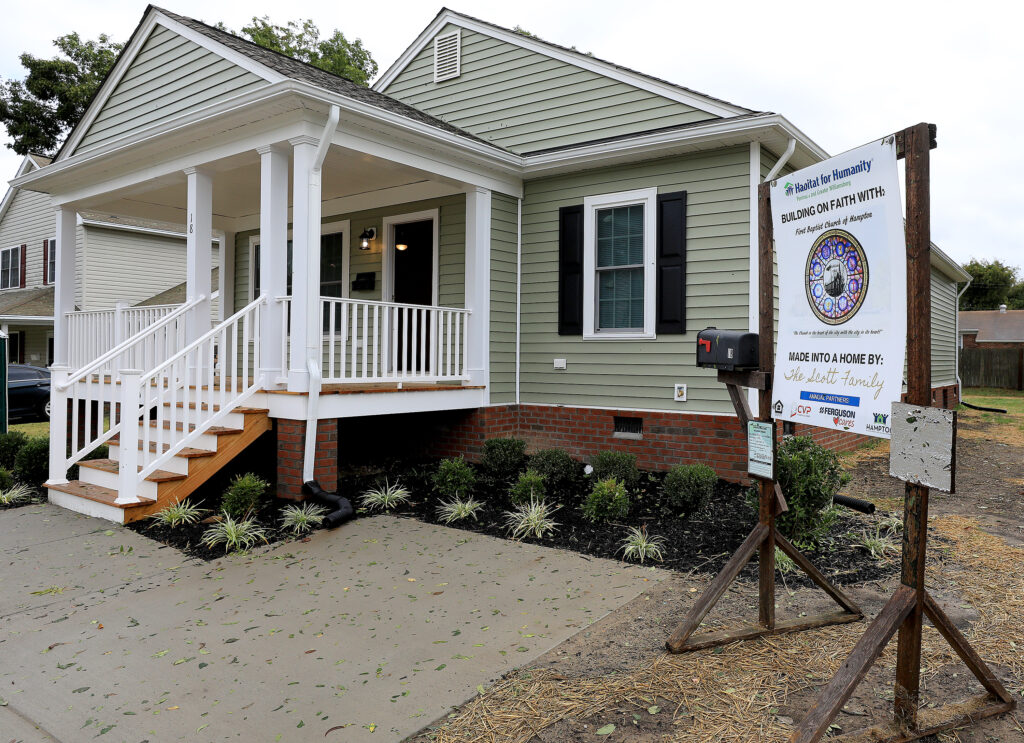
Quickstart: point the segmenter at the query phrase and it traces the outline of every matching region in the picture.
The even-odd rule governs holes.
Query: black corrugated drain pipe
[[[865,514],[873,514],[875,511],[875,504],[864,500],[839,494],[833,495],[833,501],[836,505],[840,505]]]
[[[327,528],[334,528],[354,517],[354,510],[349,500],[337,494],[323,490],[314,479],[303,483],[302,492],[317,504],[332,509],[324,518],[323,523]]]

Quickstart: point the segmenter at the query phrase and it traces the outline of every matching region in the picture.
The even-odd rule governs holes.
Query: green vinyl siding
[[[492,198],[490,246],[490,303],[489,360],[490,402],[495,403],[515,403],[516,321],[517,229],[518,215],[518,204],[515,198],[494,193]]]
[[[707,326],[744,331],[748,325],[749,232],[749,147],[736,147],[687,156],[614,167],[526,182],[523,208],[520,399],[525,403],[677,410],[681,412],[733,412],[724,387],[717,382],[715,372],[695,368],[696,333]],[[558,208],[582,203],[585,197],[657,186],[659,194],[687,190],[687,332],[682,335],[661,335],[653,340],[585,340],[580,336],[559,336],[557,330],[558,254]],[[673,402],[673,388],[676,383],[688,384],[688,402]],[[566,371],[553,370],[553,358],[566,358]]]
[[[456,78],[437,83],[433,82],[433,42],[428,43],[384,92],[491,142],[520,153],[718,118],[714,115],[583,68],[468,29],[461,29],[461,74]],[[447,33],[458,28],[450,23],[438,33]]]
[[[953,281],[932,267],[931,272],[931,340],[932,386],[936,387],[956,384],[957,339],[956,332],[957,286]]]
[[[352,299],[380,300],[382,280],[383,217],[435,209],[439,210],[438,296],[440,306],[464,307],[465,196],[460,194],[441,198],[388,206],[357,212],[324,216],[321,222],[329,224],[345,220],[350,220],[350,286],[357,273],[374,272],[374,290],[366,291],[348,292]],[[250,259],[249,250],[250,237],[259,234],[258,230],[236,233],[235,276],[235,302],[236,312],[249,302]],[[363,230],[371,227],[375,229],[377,236],[371,243],[369,250],[360,250],[358,237]]]
[[[164,27],[157,24],[80,142],[77,151],[92,149],[109,141],[176,118],[224,99],[248,92],[266,84],[265,80]]]

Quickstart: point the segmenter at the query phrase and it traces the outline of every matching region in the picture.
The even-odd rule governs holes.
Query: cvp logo
[[[881,426],[887,425],[889,414],[875,413],[873,415],[874,423]]]
[[[791,417],[809,417],[812,412],[812,406],[801,404],[794,404],[791,409]]]

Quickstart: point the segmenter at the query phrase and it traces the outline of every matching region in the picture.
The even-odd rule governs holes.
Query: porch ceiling
[[[322,178],[322,202],[380,192],[382,200],[388,190],[418,184],[435,183],[439,190],[453,193],[460,190],[460,184],[443,180],[432,174],[382,158],[332,145],[325,160]],[[106,194],[76,205],[78,209],[113,215],[178,223],[185,223],[186,179],[185,173],[176,173],[110,194]],[[206,166],[213,172],[213,205],[215,226],[224,229],[234,229],[236,220],[258,216],[260,209],[260,155],[253,151],[218,160]],[[289,205],[292,200],[293,168],[289,163]]]

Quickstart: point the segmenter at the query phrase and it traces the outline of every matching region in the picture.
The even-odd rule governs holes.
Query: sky
[[[969,4],[859,0],[853,3],[788,2],[634,2],[627,6],[602,0],[582,2],[539,0],[446,0],[452,9],[507,27],[518,25],[544,38],[755,110],[781,113],[833,155],[924,120],[938,125],[938,149],[932,152],[932,238],[944,251],[963,264],[972,258],[996,259],[1024,269],[1024,148],[1014,138],[1024,130],[1024,46],[1019,43],[1017,22],[1007,15],[1011,3],[977,0]],[[285,5],[260,0],[160,0],[171,11],[238,29],[255,15],[269,15],[274,22],[310,17],[327,36],[337,27],[350,39],[360,38],[384,72],[441,9],[440,1],[401,0],[367,3],[291,0]],[[87,39],[104,32],[125,41],[141,18],[146,4],[124,0],[51,0],[45,5],[9,3],[0,30],[0,76],[8,79],[25,75],[17,57],[22,52],[53,56],[52,39],[74,30]],[[22,158],[0,147],[0,173],[12,178]]]

